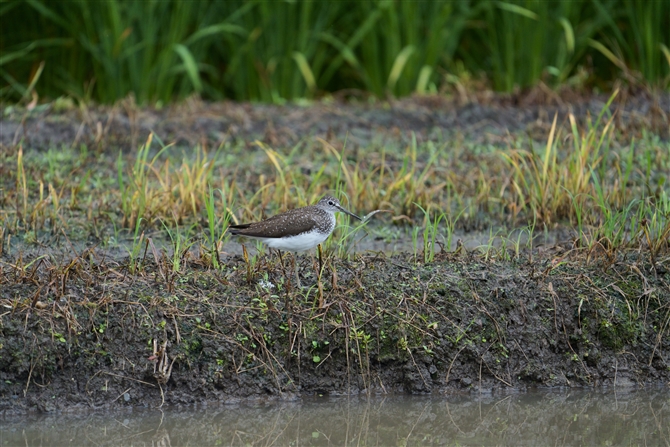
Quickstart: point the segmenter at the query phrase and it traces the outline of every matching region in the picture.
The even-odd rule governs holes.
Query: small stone
[[[124,395],[123,396],[125,401],[128,402],[130,401],[130,397],[129,393],[124,393]]]

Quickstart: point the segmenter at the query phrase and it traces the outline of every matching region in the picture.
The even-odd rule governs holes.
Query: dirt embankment
[[[2,311],[0,329],[0,414],[67,409],[234,401],[239,399],[292,398],[304,394],[461,392],[542,386],[626,386],[670,383],[670,259],[658,261],[655,268],[642,256],[596,257],[587,263],[566,257],[549,260],[490,262],[471,254],[439,255],[433,263],[415,262],[414,258],[357,255],[349,261],[331,259],[320,283],[313,262],[307,257],[300,263],[303,285],[314,286],[303,290],[290,289],[284,278],[293,276],[273,257],[266,257],[250,267],[240,258],[227,259],[222,270],[206,269],[198,259],[190,259],[180,275],[170,275],[168,266],[149,262],[133,274],[95,250],[73,257],[63,256],[57,266],[45,258],[22,270],[4,267],[0,273]]]

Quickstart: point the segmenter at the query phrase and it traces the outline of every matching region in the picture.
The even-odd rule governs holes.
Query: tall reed
[[[2,3],[0,10],[0,98],[25,101],[65,94],[110,103],[131,94],[141,103],[165,102],[196,93],[208,98],[273,101],[319,96],[325,92],[358,89],[383,97],[440,91],[457,75],[483,73],[496,89],[505,91],[532,86],[541,81],[554,85],[585,81],[578,74],[588,70],[591,83],[602,84],[618,77],[655,83],[667,88],[670,83],[670,2],[621,0],[578,0],[558,3],[539,0],[394,1],[390,0],[273,2],[254,0],[179,2],[170,0],[126,2],[111,0],[102,2],[29,0]]]

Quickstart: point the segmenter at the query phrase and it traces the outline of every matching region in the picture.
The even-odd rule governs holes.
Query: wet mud
[[[137,106],[131,97],[113,106],[76,107],[72,104],[59,108],[52,103],[31,110],[6,108],[0,129],[0,144],[10,146],[23,141],[26,146],[46,149],[53,146],[86,144],[92,147],[103,145],[129,150],[143,143],[152,131],[167,142],[190,146],[204,144],[216,147],[227,141],[243,141],[250,144],[257,139],[273,146],[291,146],[306,137],[340,138],[346,140],[349,147],[368,144],[375,139],[408,140],[412,131],[419,142],[458,135],[477,143],[498,141],[510,133],[523,132],[534,138],[545,140],[555,115],[559,124],[567,122],[568,114],[573,114],[579,124],[598,116],[609,101],[610,94],[586,95],[569,91],[555,92],[539,88],[512,95],[497,95],[486,93],[449,99],[441,96],[416,97],[382,102],[363,98],[353,102],[334,100],[305,104],[270,105],[228,102],[206,103],[195,99],[158,109]],[[670,92],[624,89],[613,100],[610,111],[615,117],[615,127],[632,137],[646,130],[668,139],[670,116]]]

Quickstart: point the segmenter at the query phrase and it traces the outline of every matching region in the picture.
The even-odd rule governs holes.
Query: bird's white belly
[[[329,235],[318,232],[308,232],[299,235],[281,238],[258,238],[263,242],[270,247],[280,250],[295,252],[302,252],[313,248],[326,240]]]

